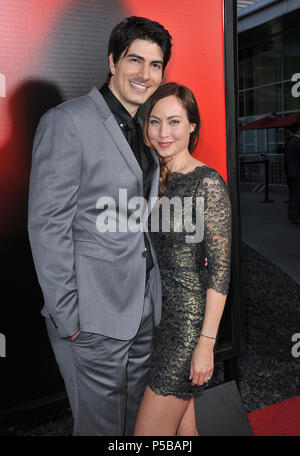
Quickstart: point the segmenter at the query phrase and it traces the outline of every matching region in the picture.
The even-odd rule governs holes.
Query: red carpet
[[[259,436],[300,436],[300,396],[296,396],[292,398],[267,407],[250,413],[247,415],[252,428],[254,435]]]

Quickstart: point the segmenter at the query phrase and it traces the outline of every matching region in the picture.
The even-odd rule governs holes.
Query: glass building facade
[[[299,9],[289,14],[262,25],[239,34],[239,125],[254,121],[261,117],[266,116],[281,118],[296,112],[300,112],[300,4]],[[240,155],[246,155],[256,153],[282,153],[282,148],[289,133],[288,129],[267,129],[240,131]]]

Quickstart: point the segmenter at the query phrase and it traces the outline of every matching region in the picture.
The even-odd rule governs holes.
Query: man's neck
[[[138,110],[139,106],[133,105],[129,103],[124,103],[124,102],[123,98],[122,100],[118,93],[115,89],[111,81],[110,81],[108,85],[108,87],[114,95],[128,112],[132,118],[133,117],[136,115],[136,114]]]

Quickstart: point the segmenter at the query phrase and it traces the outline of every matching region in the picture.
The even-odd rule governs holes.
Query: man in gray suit
[[[161,312],[161,297],[160,278],[155,255],[147,232],[129,226],[134,214],[134,197],[144,198],[146,202],[146,219],[151,210],[150,201],[157,196],[159,173],[159,166],[155,153],[144,145],[138,109],[158,87],[171,54],[171,37],[166,29],[158,23],[145,18],[131,17],[118,24],[112,32],[108,48],[110,72],[108,83],[99,90],[94,88],[85,96],[64,103],[50,110],[41,118],[34,141],[30,186],[28,227],[33,256],[44,299],[42,314],[45,318],[49,336],[66,388],[74,419],[74,435],[132,435],[140,401],[143,395],[152,345],[153,324],[159,324]]]

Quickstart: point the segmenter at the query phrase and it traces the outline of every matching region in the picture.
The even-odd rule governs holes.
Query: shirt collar
[[[133,118],[130,114],[109,88],[108,83],[106,83],[100,88],[100,92],[105,100],[108,106],[117,120],[121,127],[122,122],[130,129],[137,128],[138,122],[138,110]]]

